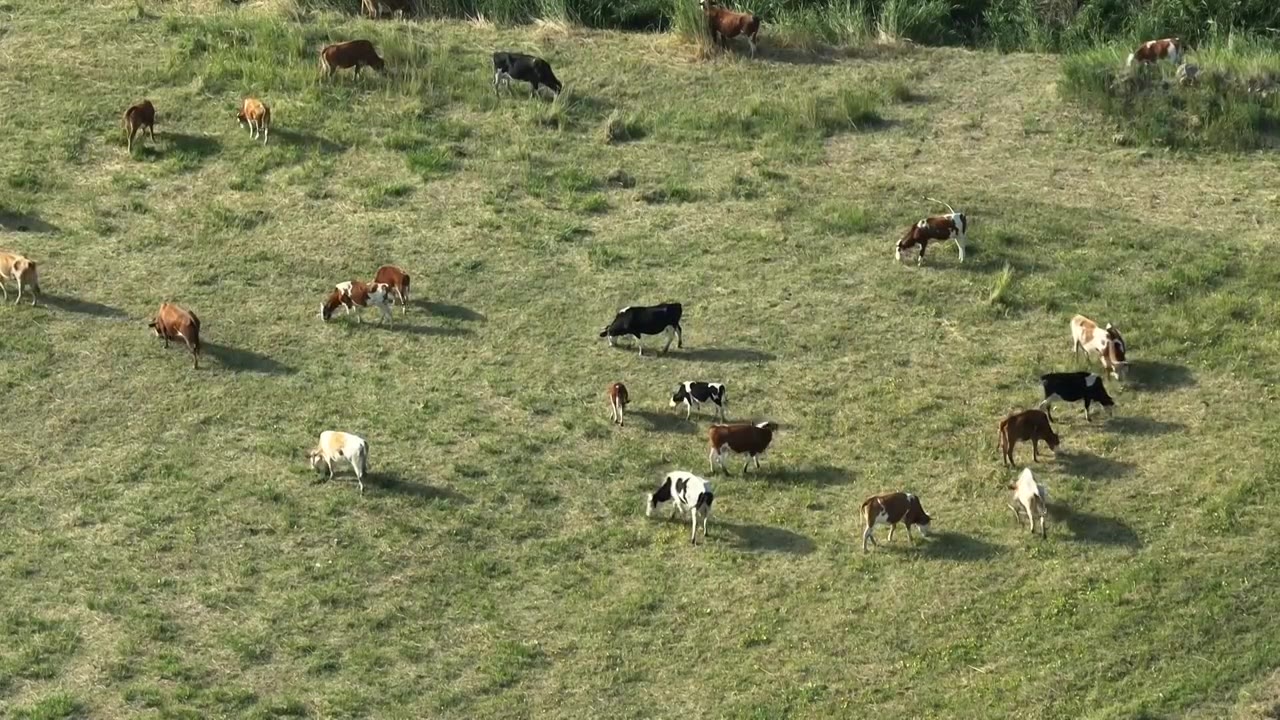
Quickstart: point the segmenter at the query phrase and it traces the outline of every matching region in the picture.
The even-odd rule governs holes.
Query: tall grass
[[[879,11],[875,25],[877,35],[881,41],[897,42],[906,39],[929,44],[940,44],[951,36],[951,15],[952,7],[947,0],[885,0]]]

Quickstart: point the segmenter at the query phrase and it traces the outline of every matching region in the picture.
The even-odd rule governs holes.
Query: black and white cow
[[[682,348],[682,329],[680,324],[682,315],[682,305],[678,303],[665,303],[654,306],[628,306],[618,311],[613,321],[600,332],[599,337],[608,337],[610,346],[615,345],[615,338],[629,335],[635,337],[639,350],[639,355],[643,355],[641,335],[667,334],[667,341],[663,353],[669,350],[673,332],[677,342],[677,347]]]
[[[688,472],[674,471],[666,475],[662,484],[657,490],[648,496],[646,508],[646,517],[651,517],[664,504],[669,502],[673,504],[672,519],[678,514],[690,513],[692,520],[691,543],[696,544],[697,531],[700,519],[705,541],[707,530],[707,520],[710,514],[714,497],[711,485],[707,480]]]
[[[691,409],[694,404],[713,403],[716,407],[716,417],[724,421],[727,402],[726,387],[721,383],[711,383],[696,381],[687,381],[680,384],[676,389],[670,401],[670,407],[676,407],[683,403],[686,408],[686,420],[690,419]]]
[[[1071,402],[1083,401],[1087,421],[1091,420],[1089,412],[1091,404],[1096,402],[1107,409],[1108,415],[1113,413],[1114,402],[1105,389],[1102,378],[1096,374],[1084,371],[1051,373],[1040,376],[1045,399],[1037,406],[1044,411],[1052,421],[1051,404],[1056,401]]]
[[[541,86],[546,86],[558,95],[562,89],[562,84],[555,76],[549,64],[541,58],[521,53],[499,51],[493,53],[494,81],[495,94],[499,93],[499,86],[504,83],[509,88],[512,79],[530,83],[530,94],[531,98]]]

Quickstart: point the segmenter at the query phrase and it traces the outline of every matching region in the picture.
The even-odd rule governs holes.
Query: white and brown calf
[[[1035,480],[1030,468],[1024,468],[1017,481],[1008,487],[1014,492],[1012,500],[1008,505],[1020,523],[1022,518],[1020,510],[1024,511],[1029,523],[1029,531],[1034,534],[1036,530],[1036,522],[1038,518],[1042,538],[1048,537],[1045,525],[1045,519],[1047,515],[1047,489]]]
[[[334,477],[333,463],[346,459],[353,468],[361,494],[364,490],[363,479],[367,473],[368,459],[368,443],[362,438],[353,434],[337,431],[325,431],[320,434],[318,445],[307,453],[307,458],[313,469],[319,471],[323,466],[327,471],[329,481]]]
[[[864,522],[863,545],[864,552],[868,552],[868,543],[879,545],[873,535],[873,528],[878,523],[888,523],[890,527],[888,541],[892,542],[894,532],[899,522],[905,525],[909,540],[913,542],[911,535],[911,526],[915,525],[923,538],[928,535],[931,519],[923,509],[918,497],[909,493],[901,492],[893,492],[873,496],[865,500],[861,507]]]
[[[1127,373],[1128,365],[1125,342],[1118,329],[1109,323],[1101,330],[1096,323],[1083,315],[1075,315],[1070,322],[1073,340],[1073,352],[1077,354],[1083,349],[1089,356],[1097,354],[1102,365],[1117,380],[1122,379]]]
[[[966,214],[958,212],[952,212],[944,215],[932,216],[922,219],[907,229],[895,246],[895,259],[901,261],[905,252],[914,247],[919,247],[917,263],[922,265],[929,241],[943,241],[954,240],[958,248],[960,262],[964,262],[967,244],[967,230],[968,224]]]
[[[629,401],[629,396],[628,391],[625,385],[619,382],[615,382],[610,385],[607,390],[607,396],[611,411],[611,420],[621,426],[624,424],[623,421],[624,410]]]
[[[357,322],[362,322],[361,311],[370,306],[378,308],[381,314],[380,322],[385,321],[390,324],[393,318],[391,310],[391,287],[385,283],[366,284],[359,281],[348,281],[337,284],[321,306],[320,318],[327,322],[339,306],[344,307],[344,313],[356,312]]]
[[[1125,66],[1132,66],[1136,62],[1142,64],[1150,64],[1167,59],[1177,66],[1179,59],[1183,56],[1185,49],[1179,38],[1174,37],[1143,42],[1135,51],[1128,56]]]

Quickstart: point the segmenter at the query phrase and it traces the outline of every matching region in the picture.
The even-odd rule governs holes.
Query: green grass
[[[1,81],[0,244],[38,260],[46,298],[40,307],[0,306],[0,388],[6,401],[0,526],[0,717],[335,717],[1116,718],[1262,716],[1280,703],[1280,593],[1271,487],[1276,476],[1277,267],[1268,212],[1275,175],[1268,157],[1159,153],[1111,146],[1110,132],[1056,97],[1054,57],[867,45],[850,54],[699,54],[675,35],[637,35],[549,25],[510,28],[463,22],[372,22],[285,5],[53,3],[5,5],[6,78]],[[994,434],[1000,416],[1037,401],[1037,374],[1087,366],[1069,355],[1068,319],[1077,312],[1123,329],[1134,365],[1113,419],[1086,424],[1078,408],[1059,409],[1063,450],[1035,467],[1054,500],[1047,542],[1031,537],[1011,519]],[[775,419],[782,428],[760,474],[716,479],[717,501],[705,545],[688,547],[687,526],[644,519],[642,499],[671,468],[705,472],[705,415],[685,423],[666,403],[675,383],[698,378],[728,383],[731,419]],[[315,318],[324,291],[387,261],[412,273],[415,301],[392,328]],[[620,306],[666,300],[685,303],[685,349],[641,358],[595,336]],[[896,489],[915,491],[936,519],[936,538],[860,552],[858,506],[868,494]],[[567,89],[559,101],[491,91],[487,53],[503,45],[549,56]],[[923,267],[893,262],[892,243],[943,199],[971,217],[969,258],[936,243]],[[348,476],[319,483],[302,456],[323,429],[351,430],[370,439],[372,476],[361,496]],[[146,319],[166,299],[198,312],[208,348],[201,370],[148,334]],[[393,69],[320,81],[314,51],[325,41],[371,37]],[[145,95],[157,105],[157,137],[126,155],[118,114]],[[240,97],[254,93],[270,102],[276,126],[265,148],[231,117]],[[625,429],[610,426],[603,388],[621,379],[634,398]]]

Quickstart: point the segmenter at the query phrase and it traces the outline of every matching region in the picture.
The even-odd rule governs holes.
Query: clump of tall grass
[[[635,114],[625,113],[615,109],[604,122],[602,126],[602,134],[606,144],[617,144],[642,139],[647,133],[647,129],[644,124]]]
[[[813,51],[826,47],[853,47],[863,45],[873,37],[873,26],[871,12],[865,0],[838,0],[829,5],[816,7],[807,5],[785,6],[769,17],[769,45],[807,51]]]
[[[908,40],[929,44],[941,44],[952,34],[951,12],[953,6],[946,0],[884,0],[876,17],[875,28],[878,40],[882,42],[897,42]]]
[[[700,5],[698,0],[670,0],[669,12],[672,19],[672,27],[679,38],[695,46],[701,56],[708,56],[714,48],[714,43],[705,14]]]
[[[1002,270],[996,278],[987,301],[989,305],[1010,307],[1012,303],[1011,290],[1013,286],[1014,272],[1010,264],[1006,262]]]

